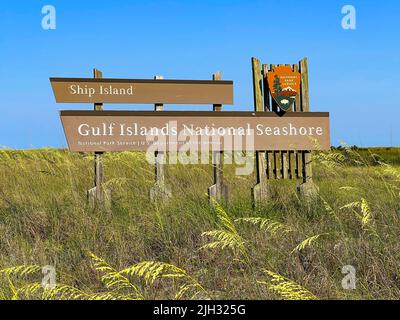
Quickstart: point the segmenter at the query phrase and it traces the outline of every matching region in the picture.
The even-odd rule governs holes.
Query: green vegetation
[[[216,203],[210,207],[205,191],[211,184],[211,167],[204,165],[191,166],[175,165],[167,167],[167,181],[174,196],[166,205],[154,204],[149,201],[149,192],[154,180],[154,171],[142,153],[117,153],[105,155],[104,162],[107,185],[112,191],[112,209],[91,208],[86,202],[86,191],[93,186],[93,156],[60,150],[46,149],[27,151],[1,150],[0,158],[0,299],[400,299],[400,149],[357,150],[352,147],[314,154],[314,180],[320,189],[319,197],[307,203],[298,198],[295,181],[271,181],[271,200],[256,210],[252,208],[250,190],[255,180],[255,176],[235,177],[233,166],[226,166],[226,178],[231,190],[230,203],[226,206]],[[57,272],[57,287],[44,291],[41,285],[41,266],[54,265]],[[344,265],[355,266],[357,281],[355,290],[343,290],[341,283],[344,276],[341,272]]]

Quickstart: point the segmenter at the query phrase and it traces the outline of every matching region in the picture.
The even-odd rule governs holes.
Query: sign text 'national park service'
[[[235,112],[169,111],[162,112],[142,111],[61,111],[61,118],[69,149],[76,152],[135,151],[200,152],[223,151],[293,150],[328,150],[330,146],[329,113],[320,112],[298,113],[294,112],[279,116],[271,112]]]
[[[87,78],[50,78],[50,80],[55,97],[57,103],[122,103],[165,104],[233,104],[233,81],[186,80],[160,80],[122,79],[107,79],[103,78],[99,79]]]
[[[299,94],[300,88],[301,76],[299,72],[294,72],[291,66],[278,66],[272,71],[268,73],[268,84],[273,98],[282,110],[286,111],[290,110],[296,100],[297,95]]]

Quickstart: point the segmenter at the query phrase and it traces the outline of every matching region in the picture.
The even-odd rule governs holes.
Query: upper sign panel
[[[132,103],[157,104],[233,104],[233,81],[210,81],[188,80],[150,80],[128,79],[103,79],[81,78],[50,78],[51,83],[55,97],[57,103]]]

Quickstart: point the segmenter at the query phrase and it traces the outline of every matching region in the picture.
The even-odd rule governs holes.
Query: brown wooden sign
[[[70,151],[78,152],[129,151],[147,151],[151,150],[170,151],[188,151],[197,149],[199,151],[220,151],[293,150],[326,150],[330,148],[329,113],[316,112],[300,113],[287,113],[283,118],[269,112],[190,112],[186,111],[178,112],[112,111],[61,111],[61,118]]]
[[[51,83],[55,97],[57,103],[132,103],[155,104],[233,104],[233,81],[228,81],[179,80],[149,80],[127,79],[104,79],[76,78],[50,78]]]

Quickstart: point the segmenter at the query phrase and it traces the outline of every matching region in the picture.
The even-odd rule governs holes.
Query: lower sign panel
[[[326,150],[330,148],[329,113],[288,113],[282,117],[270,112],[160,112],[134,111],[61,111],[61,118],[70,151],[78,152],[133,151],[199,152],[222,151],[302,150]]]

